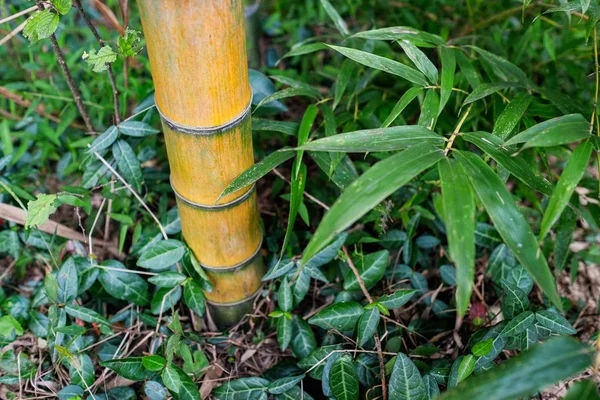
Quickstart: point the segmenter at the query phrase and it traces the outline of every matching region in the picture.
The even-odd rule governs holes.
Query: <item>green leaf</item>
[[[435,125],[437,120],[439,107],[439,97],[436,90],[430,88],[426,93],[421,109],[421,113],[419,117],[418,124],[428,129],[434,130]]]
[[[248,186],[254,183],[278,166],[296,155],[296,153],[284,151],[277,151],[272,153],[260,162],[247,169],[232,181],[221,194],[217,200],[217,202],[224,197]]]
[[[359,303],[352,301],[348,302],[342,302],[333,304],[325,308],[309,319],[308,322],[313,325],[316,325],[324,329],[335,329],[339,331],[344,331],[353,330],[363,312],[363,308]]]
[[[83,321],[90,323],[102,324],[110,327],[110,322],[105,318],[98,313],[94,311],[84,307],[73,305],[65,305],[64,310],[65,308],[66,313],[75,318],[81,319]]]
[[[311,396],[307,393],[302,391],[298,386],[292,388],[286,392],[275,396],[275,400],[296,400],[300,399],[309,400],[314,400],[312,396]]]
[[[395,27],[391,27],[366,31],[360,32],[352,36],[354,38],[359,38],[371,40],[385,40],[389,41],[406,40],[412,41],[418,45],[422,42],[437,46],[442,45],[446,42],[439,36],[415,29],[415,28],[404,26],[397,26]]]
[[[407,303],[414,295],[418,291],[413,289],[400,289],[390,295],[385,295],[379,298],[377,301],[382,304],[389,309],[395,309],[400,307]]]
[[[161,241],[144,251],[138,260],[137,265],[143,268],[154,270],[163,270],[168,268],[181,260],[186,251],[186,247],[181,241],[171,239]]]
[[[143,306],[149,304],[150,296],[148,285],[146,281],[138,275],[126,269],[119,261],[109,260],[101,264],[112,269],[101,269],[98,278],[104,289],[108,294],[118,299],[129,301],[137,305]],[[114,269],[121,269],[129,272],[121,272]]]
[[[456,68],[456,62],[455,53],[453,49],[445,47],[440,47],[440,55],[442,67],[440,98],[440,103],[437,115],[441,114],[441,113],[448,101],[452,93]]]
[[[339,74],[336,81],[335,86],[333,109],[336,109],[344,94],[347,88],[350,81],[354,76],[356,64],[349,60],[344,60],[342,63]]]
[[[572,153],[570,158],[562,173],[546,209],[541,224],[539,237],[540,243],[558,219],[568,204],[571,197],[584,174],[592,153],[593,147],[590,141],[585,141],[578,146]]]
[[[397,118],[408,105],[418,96],[423,93],[423,88],[419,87],[412,87],[406,91],[395,105],[390,113],[382,124],[380,128],[386,128],[390,126]]]
[[[274,381],[269,385],[267,389],[269,393],[274,394],[281,394],[286,392],[297,384],[305,378],[305,374],[295,376],[285,377],[278,379]]]
[[[111,46],[106,45],[102,47],[97,53],[95,49],[91,49],[88,54],[88,52],[83,52],[82,58],[91,66],[93,71],[97,73],[102,72],[107,70],[110,64],[116,61],[117,57],[117,53],[114,52]]]
[[[133,57],[139,52],[138,48],[140,32],[127,27],[125,32],[125,36],[119,36],[117,40],[118,51],[120,56],[123,58],[129,57]]]
[[[361,279],[366,287],[369,288],[373,286],[384,276],[388,263],[389,255],[389,251],[383,250],[363,256],[362,256],[356,261],[355,265]],[[354,271],[348,270],[344,278],[344,289],[350,291],[356,291],[361,289],[360,284],[353,272]]]
[[[25,228],[29,229],[30,228],[40,226],[47,222],[51,214],[53,214],[56,210],[55,202],[57,198],[57,195],[38,194],[36,200],[27,202],[27,215],[25,219]]]
[[[163,287],[170,288],[177,286],[184,282],[187,278],[183,274],[171,271],[160,272],[159,274],[148,279],[148,283],[149,282],[159,287]]]
[[[59,303],[69,303],[76,299],[78,292],[78,287],[77,268],[73,258],[70,258],[64,262],[56,276],[57,288],[57,298]]]
[[[568,393],[562,400],[600,400],[600,396],[599,395],[596,387],[596,383],[592,380],[583,380],[574,383],[569,389]]]
[[[521,87],[523,86],[516,82],[493,82],[491,83],[483,83],[478,86],[468,95],[463,104],[463,106],[484,98],[488,96],[501,90],[509,88]]]
[[[408,40],[399,40],[398,43],[402,48],[406,54],[416,66],[418,70],[422,72],[432,84],[436,84],[438,79],[438,71],[436,67],[422,51],[416,46]]]
[[[365,310],[361,316],[358,321],[357,330],[357,338],[358,346],[361,347],[367,343],[376,333],[380,318],[380,310],[376,307],[366,310]]]
[[[336,400],[358,400],[359,396],[359,385],[358,376],[352,361],[351,357],[347,355],[343,355],[333,364],[329,373],[329,381],[332,394]]]
[[[282,246],[282,253],[286,250],[293,230],[294,224],[303,201],[303,196],[307,178],[307,167],[301,160],[301,154],[295,160],[292,170],[292,177],[290,197],[290,208],[289,210],[287,227]]]
[[[98,136],[96,138],[91,144],[88,150],[89,153],[99,152],[111,146],[116,140],[118,136],[118,130],[116,126],[112,125],[104,132]]]
[[[269,386],[269,381],[263,378],[257,377],[248,377],[228,381],[228,382],[218,387],[212,391],[212,395],[218,400],[259,400],[263,398],[266,390]]]
[[[309,54],[318,51],[323,50],[328,48],[324,43],[316,43],[298,44],[293,46],[290,51],[280,58],[282,59],[297,56]]]
[[[149,371],[158,371],[162,370],[165,366],[166,365],[166,361],[163,357],[156,355],[149,355],[151,356],[146,356],[142,357],[142,363],[145,369]]]
[[[95,380],[94,365],[90,357],[86,354],[79,354],[67,359],[70,365],[69,372],[71,383],[76,384],[83,387],[88,387],[92,385]]]
[[[276,328],[277,334],[277,338],[282,352],[286,350],[292,340],[293,324],[292,320],[287,318],[284,316],[277,319]]]
[[[514,64],[503,58],[480,48],[475,46],[466,46],[473,49],[490,64],[495,74],[501,79],[507,81],[512,80],[516,80],[522,83],[529,83],[526,74],[518,67]]]
[[[424,400],[435,400],[440,394],[439,386],[438,385],[436,380],[432,375],[428,374],[424,376],[423,377],[424,384],[425,390],[425,396],[426,396]]]
[[[511,400],[532,394],[554,383],[568,378],[575,375],[589,366],[593,361],[593,352],[588,346],[568,337],[556,337],[545,343],[536,346],[518,356],[512,358],[493,369],[475,376],[443,394],[439,400],[487,400],[492,398],[496,400]]]
[[[494,126],[492,133],[496,136],[505,141],[511,134],[514,129],[518,124],[531,102],[533,98],[532,96],[525,92],[520,92],[510,102],[496,120]]]
[[[72,6],[72,0],[51,0],[51,2],[54,7],[60,14],[65,15],[71,10]]]
[[[504,337],[507,338],[511,336],[516,336],[524,331],[532,325],[535,321],[535,314],[530,311],[526,311],[518,315],[508,322],[504,328],[500,333],[500,337]]]
[[[154,295],[152,299],[150,307],[153,314],[158,315],[162,312],[164,313],[174,307],[178,303],[181,298],[181,287],[177,287],[173,289],[164,288],[160,288]]]
[[[584,139],[590,136],[590,127],[589,122],[580,114],[569,114],[540,123],[516,135],[510,139],[504,144],[507,146],[524,143],[522,149],[533,147],[548,147],[566,144]]]
[[[459,65],[461,72],[465,79],[469,84],[470,87],[474,89],[480,86],[481,82],[480,78],[473,66],[471,61],[462,51],[458,51],[455,53],[457,64]]]
[[[289,121],[282,121],[272,120],[257,118],[252,118],[252,131],[262,131],[277,132],[285,134],[291,136],[296,136],[298,131],[299,125],[298,123]]]
[[[301,96],[308,97],[312,99],[318,99],[318,97],[313,90],[310,90],[306,88],[298,87],[290,87],[274,93],[266,97],[259,102],[254,109],[253,113],[254,112],[264,105],[269,103],[275,101],[287,98]]]
[[[58,27],[59,21],[59,16],[48,9],[41,11],[37,11],[28,19],[23,31],[23,35],[33,43],[51,36],[55,32]]]
[[[190,280],[184,287],[183,292],[185,304],[195,313],[200,316],[203,316],[206,308],[205,303],[205,298],[201,288],[200,288],[196,282]]]
[[[24,331],[20,323],[11,315],[5,315],[0,318],[0,336],[10,339],[15,333],[18,336],[23,335]]]
[[[573,327],[564,317],[557,313],[551,311],[543,310],[535,313],[535,317],[536,321],[541,325],[549,329],[553,332],[560,334],[572,335],[578,333]]]
[[[345,22],[342,18],[337,11],[328,0],[320,0],[322,6],[325,10],[328,15],[333,22],[340,34],[345,35],[345,36],[351,34]]]
[[[533,189],[547,195],[551,195],[553,191],[552,184],[545,179],[537,170],[520,155],[515,155],[513,151],[507,150],[500,138],[485,132],[473,132],[462,135],[466,141],[474,144],[491,157],[509,172],[523,182]]]
[[[291,344],[292,351],[295,357],[299,359],[303,359],[313,352],[317,347],[317,342],[313,332],[308,323],[296,316],[293,321],[293,332]]]
[[[323,218],[317,230],[305,250],[302,259],[303,264],[318,252],[338,233],[350,226],[383,200],[418,174],[438,161],[443,157],[443,151],[430,145],[426,144],[416,146],[387,158],[377,163],[345,189],[342,194]]]
[[[464,380],[469,376],[470,376],[474,369],[475,365],[475,357],[472,355],[466,355],[462,360],[459,365],[458,369],[457,384]]]
[[[142,179],[142,172],[140,163],[130,145],[125,140],[119,140],[113,144],[112,148],[113,154],[117,162],[117,168],[121,173],[124,180],[136,189],[141,191]]]
[[[166,367],[162,370],[161,377],[163,383],[171,393],[180,393],[181,383],[182,385],[179,375],[175,369],[170,365],[166,365]]]
[[[480,357],[486,355],[492,350],[493,346],[493,342],[494,340],[490,338],[482,341],[473,346],[472,351],[473,355]]]
[[[118,127],[119,132],[129,136],[136,137],[143,137],[156,134],[160,132],[159,130],[153,128],[145,122],[137,121],[124,121],[119,124]]]
[[[444,221],[446,225],[446,231],[448,238],[450,256],[456,265],[457,287],[456,295],[457,311],[460,316],[464,316],[469,304],[473,286],[475,263],[475,204],[474,195],[465,172],[457,161],[444,158],[438,165],[441,183],[444,214]]]
[[[502,300],[502,310],[505,318],[513,318],[517,315],[526,311],[529,307],[530,303],[526,293],[516,285],[506,280],[504,280],[500,283],[505,290],[505,294]]]
[[[421,86],[426,86],[428,83],[423,74],[412,68],[393,60],[359,50],[350,48],[331,45],[326,45],[330,48],[337,51],[343,55],[363,65],[395,75],[399,76],[411,82]]]
[[[287,277],[285,277],[280,284],[278,295],[278,301],[277,301],[279,308],[285,312],[292,311],[293,307],[293,297],[290,285],[289,285]]]
[[[471,183],[498,231],[505,242],[523,266],[530,274],[556,307],[562,310],[562,303],[556,290],[555,281],[544,256],[538,247],[536,239],[527,222],[515,204],[503,181],[475,154],[457,151],[458,158]]]
[[[411,360],[404,353],[398,353],[395,360],[389,382],[388,387],[389,398],[397,400],[412,400],[423,399],[425,396],[425,389],[424,382],[417,368]]]
[[[388,128],[384,128],[354,131],[340,134],[323,138],[309,142],[298,149],[313,151],[344,152],[350,153],[359,152],[394,151],[408,148],[412,146],[424,143],[429,143],[440,146],[446,140],[443,137],[419,125],[409,125],[405,126],[396,126]]]
[[[149,377],[152,373],[144,368],[142,360],[142,357],[131,357],[129,358],[117,359],[101,362],[101,366],[114,371],[118,375],[130,380],[137,381],[142,381]]]

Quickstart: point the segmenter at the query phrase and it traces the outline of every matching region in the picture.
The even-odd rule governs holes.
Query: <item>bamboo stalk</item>
[[[176,195],[185,240],[207,272],[214,289],[205,295],[214,320],[220,326],[234,325],[245,314],[251,312],[254,298],[260,290],[265,269],[260,253],[262,235],[254,188],[250,187],[217,201],[219,195],[234,178],[253,164],[253,150],[249,111],[251,92],[248,78],[243,5],[241,0],[138,0],[155,88],[156,105],[161,115],[171,173],[171,184]]]

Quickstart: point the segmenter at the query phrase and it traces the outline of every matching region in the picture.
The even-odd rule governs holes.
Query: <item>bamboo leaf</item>
[[[543,310],[535,313],[535,317],[536,321],[541,325],[549,329],[553,332],[560,334],[570,335],[578,333],[573,327],[564,317],[557,313],[551,311]]]
[[[505,141],[510,135],[519,122],[532,101],[533,97],[524,91],[517,94],[505,108],[498,118],[496,119],[492,133]]]
[[[426,93],[421,109],[421,113],[419,117],[418,124],[428,129],[433,130],[435,126],[437,120],[439,107],[439,97],[436,90],[430,89]]]
[[[589,122],[580,114],[569,114],[540,123],[516,135],[510,139],[504,144],[508,146],[524,142],[523,149],[531,147],[543,147],[556,146],[573,142],[590,137]]]
[[[483,83],[478,86],[468,95],[463,104],[464,105],[469,104],[486,97],[501,90],[509,88],[517,88],[523,86],[517,82],[493,82],[491,83]]]
[[[295,156],[295,152],[277,151],[272,153],[260,162],[252,166],[242,173],[231,182],[220,195],[217,202],[226,196],[237,191],[249,186],[257,181],[279,165]]]
[[[254,109],[253,113],[254,112],[264,105],[274,101],[281,100],[287,98],[301,96],[308,97],[314,99],[319,99],[315,95],[315,91],[304,88],[290,87],[274,93],[266,97],[259,102]]]
[[[359,396],[359,383],[357,374],[351,358],[346,355],[342,355],[333,365],[329,373],[329,379],[331,391],[335,400],[358,400]]]
[[[168,240],[163,240],[145,250],[137,261],[137,266],[152,270],[163,270],[180,261],[186,252],[186,247],[182,242],[172,239],[166,239]]]
[[[385,250],[382,250],[359,258],[355,264],[361,280],[367,289],[373,286],[383,277],[388,264],[389,251]],[[360,284],[354,273],[348,270],[344,278],[344,289],[350,291],[360,290]]]
[[[436,84],[438,79],[438,71],[434,64],[430,61],[428,57],[416,46],[408,40],[399,40],[398,42],[406,54],[411,60],[415,65],[419,71],[423,73],[432,84]]]
[[[390,309],[395,309],[400,307],[407,303],[414,295],[418,291],[413,289],[400,289],[390,295],[385,295],[379,298],[376,302],[383,304],[386,308]]]
[[[308,54],[318,51],[323,50],[328,48],[324,43],[318,42],[320,43],[311,43],[296,45],[291,48],[292,49],[280,58],[282,59],[297,56]]]
[[[345,22],[342,18],[337,11],[328,0],[320,0],[322,6],[332,21],[333,21],[336,28],[341,34],[345,36],[351,34]]]
[[[355,70],[356,64],[349,60],[344,60],[341,66],[340,72],[336,81],[335,88],[334,96],[333,109],[335,109],[339,103],[350,81],[353,76]]]
[[[507,81],[512,80],[516,80],[522,83],[527,83],[528,81],[526,74],[518,67],[516,65],[501,57],[475,46],[466,46],[473,49],[491,65],[494,72],[500,79]]]
[[[395,75],[399,76],[411,82],[421,86],[427,86],[427,81],[422,73],[412,68],[393,60],[359,50],[350,48],[331,45],[327,45],[332,49],[337,51],[343,55],[363,65]]]
[[[358,321],[357,330],[357,338],[358,346],[361,347],[367,343],[376,333],[380,318],[380,310],[376,307],[372,308],[364,311]]]
[[[456,62],[455,53],[453,49],[445,47],[440,47],[440,55],[442,67],[441,81],[440,100],[438,115],[441,113],[448,101],[452,93],[456,68]]]
[[[487,400],[492,398],[496,400],[511,400],[535,393],[547,386],[575,375],[589,366],[593,361],[593,352],[588,346],[568,337],[556,337],[545,343],[536,346],[518,356],[514,357],[491,370],[475,376],[443,394],[439,400]]]
[[[309,319],[308,322],[313,325],[316,325],[324,329],[336,329],[340,331],[346,331],[353,330],[363,312],[363,308],[359,303],[352,301],[347,302],[342,302],[333,304],[325,308]]]
[[[554,279],[544,256],[538,247],[536,239],[527,222],[516,206],[510,194],[501,179],[475,154],[458,151],[458,158],[471,183],[498,231],[503,239],[523,266],[532,276],[540,287],[558,309],[562,309],[562,304],[556,289]]]
[[[457,51],[455,54],[457,63],[459,66],[462,74],[471,87],[473,89],[474,89],[480,86],[481,82],[476,70],[475,70],[471,61],[462,51]]]
[[[556,222],[566,207],[579,182],[584,174],[592,153],[593,147],[590,141],[585,141],[578,146],[573,152],[562,173],[546,209],[541,224],[539,238],[540,242],[542,241],[551,228]]]
[[[441,183],[444,214],[444,219],[448,240],[450,256],[456,265],[457,287],[456,295],[457,311],[459,315],[463,316],[469,306],[473,285],[475,262],[475,202],[474,195],[465,172],[457,161],[444,158],[438,165]]]
[[[418,96],[423,93],[423,88],[419,87],[412,87],[403,94],[381,126],[382,128],[386,128],[390,126],[397,118],[408,105]]]
[[[99,152],[111,146],[116,140],[118,136],[118,130],[116,126],[113,125],[104,132],[97,137],[91,144],[88,150],[89,153]]]
[[[388,41],[407,40],[414,42],[415,44],[419,44],[419,42],[424,42],[428,44],[437,46],[442,45],[446,42],[439,36],[415,29],[415,28],[403,26],[397,26],[395,27],[391,27],[366,31],[360,32],[352,36],[352,38],[360,38],[370,40],[384,40]]]
[[[145,122],[139,121],[124,121],[118,125],[118,130],[122,133],[129,136],[136,137],[143,137],[156,134],[160,132],[159,130],[153,128]]]
[[[399,353],[396,357],[390,378],[388,391],[390,399],[401,400],[415,400],[425,398],[425,387],[423,379],[414,363],[403,353]]]
[[[265,119],[257,118],[252,118],[252,131],[262,131],[277,132],[285,134],[291,136],[296,136],[298,131],[299,124],[295,122],[287,121],[282,121]]]
[[[338,233],[342,231],[355,222],[397,189],[405,184],[418,174],[438,161],[443,157],[443,151],[428,144],[412,147],[402,152],[395,154],[376,164],[365,173],[348,186],[324,217],[304,252],[302,260],[303,264],[319,251]]]
[[[466,141],[474,144],[491,157],[509,172],[528,186],[546,195],[551,195],[553,191],[553,185],[546,179],[522,157],[507,149],[500,138],[486,132],[473,132],[462,135]]]

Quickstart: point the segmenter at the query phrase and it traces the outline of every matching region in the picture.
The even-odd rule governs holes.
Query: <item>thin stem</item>
[[[453,143],[461,128],[469,114],[472,108],[473,104],[471,104],[459,121],[448,142],[446,147],[444,151],[444,155],[447,156],[452,147]]]
[[[594,26],[593,36],[594,44],[594,51],[595,73],[595,90],[593,106],[593,110],[590,123],[590,134],[593,132],[594,122],[598,115],[598,103],[600,84],[600,70],[598,54],[598,50],[597,31],[596,26]],[[600,154],[597,154],[597,158],[598,160],[597,165],[599,175],[600,173]],[[597,134],[600,135],[600,129],[597,128]],[[600,191],[600,180],[599,182],[599,193]]]
[[[118,100],[119,93],[116,85],[116,81],[113,73],[111,63],[106,63],[108,73],[110,82],[112,89],[113,100],[114,114],[115,123],[117,126],[120,122],[119,111],[119,98]],[[94,36],[98,42],[100,46],[104,46],[105,43],[94,26],[84,10],[81,4],[80,0],[75,0],[73,3],[84,20],[92,32]]]
[[[37,5],[21,11],[15,14],[0,20],[0,24],[3,24],[21,16],[29,13],[38,9]]]

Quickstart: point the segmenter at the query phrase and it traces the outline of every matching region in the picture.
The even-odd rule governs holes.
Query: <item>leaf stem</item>
[[[448,141],[447,145],[444,151],[444,155],[447,156],[452,147],[453,144],[455,139],[463,125],[471,110],[473,105],[473,103],[472,103],[463,115],[459,121],[451,136]]]

